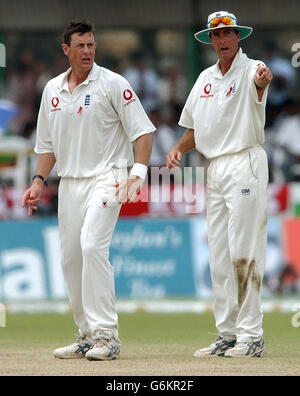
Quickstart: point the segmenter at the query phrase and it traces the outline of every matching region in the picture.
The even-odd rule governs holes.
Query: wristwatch
[[[39,174],[35,174],[32,179],[32,181],[37,178],[40,178],[43,182],[45,185],[46,186],[48,186],[47,180],[41,175]]]

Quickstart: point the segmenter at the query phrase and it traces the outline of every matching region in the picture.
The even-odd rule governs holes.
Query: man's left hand
[[[116,189],[116,195],[119,195],[118,203],[134,202],[143,185],[143,181],[140,177],[136,176],[131,176],[126,179],[115,185]]]
[[[271,70],[266,66],[262,65],[258,66],[254,79],[254,81],[257,87],[260,88],[265,88],[271,81],[273,77]]]

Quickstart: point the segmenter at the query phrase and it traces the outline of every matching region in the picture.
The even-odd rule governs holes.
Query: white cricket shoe
[[[93,341],[90,339],[86,337],[82,337],[78,334],[76,334],[76,342],[68,346],[56,349],[53,353],[54,353],[55,358],[66,359],[75,359],[84,358],[86,354],[86,352],[92,348],[93,346]]]
[[[228,341],[226,341],[223,337],[219,335],[214,343],[213,342],[210,346],[198,350],[194,352],[194,357],[200,358],[201,357],[213,357],[224,356],[225,352],[226,351],[234,346],[236,342],[236,340]]]
[[[112,332],[108,331],[102,331],[96,336],[98,337],[93,346],[86,354],[86,358],[89,360],[97,360],[101,361],[106,360],[116,360],[120,358],[120,347],[121,345],[119,340],[114,337]]]
[[[225,357],[262,357],[266,355],[266,351],[265,347],[264,340],[262,337],[261,339],[255,342],[237,342],[234,347],[225,352]]]

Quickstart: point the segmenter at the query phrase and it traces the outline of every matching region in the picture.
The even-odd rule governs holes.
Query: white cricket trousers
[[[90,178],[62,178],[59,187],[58,217],[62,251],[62,267],[75,322],[81,335],[97,339],[102,330],[110,330],[118,340],[118,318],[115,305],[115,294],[114,271],[109,261],[109,249],[114,229],[117,221],[121,206],[117,201],[114,184],[116,184],[115,172],[107,169],[96,177]],[[127,169],[123,169],[123,178],[127,178]]]
[[[227,340],[237,339],[238,342],[249,342],[258,340],[263,334],[262,325],[263,313],[261,307],[261,288],[266,259],[267,221],[267,200],[268,166],[266,153],[261,146],[256,146],[236,154],[222,156],[212,160],[208,169],[207,182],[207,204],[208,238],[212,284],[215,299],[214,310],[216,325],[219,333]]]

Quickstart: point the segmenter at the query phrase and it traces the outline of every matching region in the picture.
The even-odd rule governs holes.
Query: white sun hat
[[[211,44],[210,32],[214,30],[226,27],[230,27],[236,29],[240,32],[240,41],[246,38],[252,33],[253,29],[252,27],[238,25],[238,21],[234,14],[230,13],[226,11],[219,11],[213,13],[208,16],[207,28],[198,32],[194,35],[197,40],[203,43],[207,44]]]

